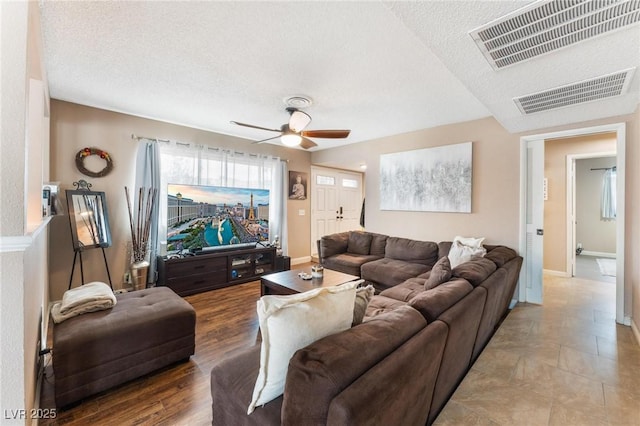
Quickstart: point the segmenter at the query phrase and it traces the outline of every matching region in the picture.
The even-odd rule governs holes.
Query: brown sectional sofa
[[[517,282],[522,260],[515,251],[503,246],[485,246],[487,253],[485,257],[464,263],[451,270],[451,277],[433,288],[425,287],[431,275],[431,269],[438,259],[447,254],[451,244],[420,242],[374,234],[369,238],[351,237],[347,234],[336,234],[322,244],[321,258],[325,267],[365,276],[356,270],[356,265],[372,274],[368,276],[380,291],[369,303],[364,322],[348,330],[325,337],[297,351],[289,362],[284,395],[258,408],[250,416],[246,413],[259,368],[260,344],[250,347],[219,362],[211,372],[213,425],[235,424],[258,425],[431,424],[493,334],[506,313]],[[394,285],[403,276],[394,268],[409,268],[415,274]],[[382,242],[392,248],[389,253],[381,250]],[[369,254],[363,247],[369,241]],[[371,255],[374,240],[377,247]],[[415,256],[419,251],[425,258]]]

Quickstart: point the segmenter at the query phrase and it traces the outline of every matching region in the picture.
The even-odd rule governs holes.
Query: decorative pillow
[[[372,235],[362,232],[353,231],[349,233],[349,237],[348,241],[347,252],[353,254],[365,255],[369,255],[372,238]]]
[[[483,257],[486,253],[486,249],[481,245],[485,238],[468,238],[457,236],[455,237],[448,255],[451,268],[454,268],[458,265],[473,259]]]
[[[451,267],[449,259],[447,256],[444,256],[438,260],[432,269],[428,279],[425,282],[424,286],[424,290],[428,290],[433,288],[447,281],[449,281],[452,275],[451,272]]]
[[[353,313],[353,319],[352,326],[362,323],[365,313],[369,303],[375,292],[374,286],[370,284],[365,287],[361,287],[357,288],[356,292],[354,308]]]
[[[333,287],[318,288],[299,294],[284,296],[262,296],[257,303],[257,309],[262,339],[259,372],[254,389],[252,400],[248,409],[248,414],[252,413],[257,405],[263,405],[283,394],[289,360],[297,350],[321,338],[350,328],[353,321],[357,281]]]

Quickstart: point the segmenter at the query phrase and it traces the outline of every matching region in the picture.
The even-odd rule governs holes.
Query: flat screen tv
[[[269,240],[269,190],[264,189],[174,184],[169,184],[167,191],[167,254],[189,252],[193,253],[228,248],[254,246],[258,243],[266,244]]]

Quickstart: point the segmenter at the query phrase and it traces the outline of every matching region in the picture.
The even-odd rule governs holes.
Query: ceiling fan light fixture
[[[290,147],[294,147],[300,145],[302,139],[300,135],[293,133],[285,133],[281,135],[281,142],[286,146]]]

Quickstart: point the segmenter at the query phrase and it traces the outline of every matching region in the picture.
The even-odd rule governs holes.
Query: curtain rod
[[[170,140],[166,139],[152,138],[154,137],[139,136],[132,133],[131,136],[131,138],[137,140],[144,139],[161,141],[166,142],[170,142]]]
[[[606,168],[593,168],[589,169],[592,171],[597,170],[614,170],[614,171],[616,170],[616,166],[612,166],[614,167]]]
[[[154,140],[164,142],[172,142],[168,139],[162,139],[143,136],[139,136],[132,133],[130,138],[137,140],[143,139]],[[236,152],[234,153],[245,155],[243,154],[258,156],[262,154],[250,153],[246,153],[238,151],[235,151],[231,149],[216,147],[212,147],[207,145],[207,149],[216,150],[226,150],[230,152]],[[175,143],[190,147],[193,143],[183,142],[177,142]],[[280,160],[288,163],[290,161],[284,158],[280,158]],[[272,154],[271,157],[275,157]]]

